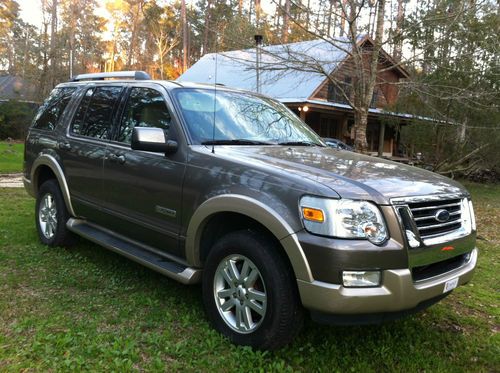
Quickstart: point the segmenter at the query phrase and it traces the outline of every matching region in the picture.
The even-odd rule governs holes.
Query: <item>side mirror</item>
[[[167,140],[165,136],[165,132],[160,128],[142,127],[133,127],[131,147],[134,150],[138,150],[170,154],[177,152],[178,145],[176,141],[171,140]]]

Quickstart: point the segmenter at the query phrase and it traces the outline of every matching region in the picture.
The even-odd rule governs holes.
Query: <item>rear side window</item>
[[[110,133],[113,111],[122,90],[122,87],[114,87],[93,87],[88,89],[85,93],[75,114],[71,128],[71,132],[78,135],[102,139],[108,139]]]
[[[67,87],[63,88],[55,88],[47,99],[39,109],[34,119],[33,128],[48,130],[52,131],[55,128],[71,97],[76,88],[72,87]]]
[[[171,121],[171,117],[161,93],[153,89],[136,87],[131,90],[117,134],[116,140],[120,142],[130,144],[131,142],[132,131],[134,127],[149,127],[162,128],[167,136]]]

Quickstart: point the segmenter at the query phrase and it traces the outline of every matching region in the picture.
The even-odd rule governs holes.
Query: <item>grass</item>
[[[14,143],[0,142],[0,173],[11,173],[22,172],[23,166],[23,160],[24,144],[20,143]]]
[[[471,283],[455,290],[451,296],[424,312],[406,319],[378,326],[348,327],[326,327],[307,321],[304,329],[293,344],[277,352],[261,352],[232,345],[209,327],[203,314],[200,286],[188,287],[181,285],[93,244],[82,241],[73,249],[49,248],[38,243],[34,223],[34,201],[21,190],[0,188],[0,372],[34,371],[253,371],[342,371],[362,372],[403,371],[493,372],[500,367],[498,263],[500,244],[496,230],[500,217],[500,186],[470,184],[468,189],[473,193],[481,238],[478,243],[481,252],[477,271]]]

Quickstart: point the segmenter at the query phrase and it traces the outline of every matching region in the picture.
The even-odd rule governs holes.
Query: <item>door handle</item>
[[[110,161],[116,162],[120,164],[124,164],[126,161],[126,159],[124,155],[110,154],[109,157]]]
[[[70,150],[71,148],[71,144],[66,142],[59,142],[58,144],[58,148],[62,150]]]

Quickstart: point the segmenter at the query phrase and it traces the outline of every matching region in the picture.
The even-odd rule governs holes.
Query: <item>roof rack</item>
[[[116,79],[123,78],[121,79],[130,78],[136,80],[152,80],[149,74],[143,71],[118,71],[116,72],[94,73],[85,74],[81,74],[76,76],[71,79],[71,81],[94,80]]]

